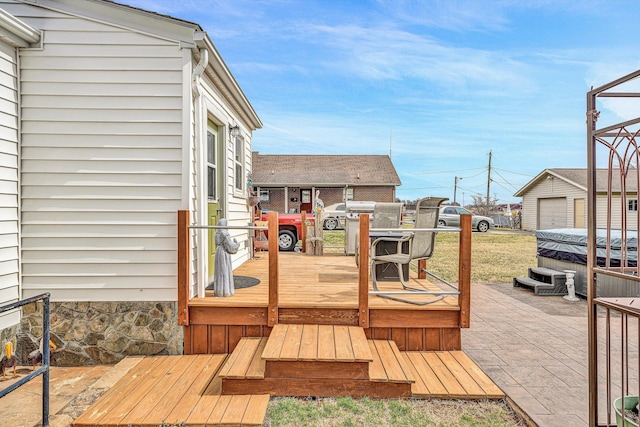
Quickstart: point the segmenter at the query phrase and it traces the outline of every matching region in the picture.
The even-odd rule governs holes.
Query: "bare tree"
[[[487,205],[486,200],[483,196],[477,195],[472,195],[473,202],[471,208],[475,212],[480,215],[489,216],[492,211],[496,208],[497,199],[489,199],[489,205]]]

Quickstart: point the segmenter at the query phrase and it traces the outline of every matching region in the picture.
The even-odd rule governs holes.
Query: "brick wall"
[[[354,187],[354,201],[394,202],[394,186],[372,186],[370,187]],[[269,188],[270,199],[268,202],[264,201],[260,202],[260,206],[262,209],[280,212],[285,212],[284,188]],[[316,187],[320,192],[320,196],[325,206],[343,202],[343,187]],[[300,188],[296,187],[290,187],[288,197],[290,198],[295,197],[299,201],[295,202],[289,201],[289,209],[295,209],[299,213],[300,201]]]

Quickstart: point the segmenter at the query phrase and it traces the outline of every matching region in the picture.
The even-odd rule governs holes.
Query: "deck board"
[[[318,361],[328,361],[335,360],[336,355],[335,348],[335,339],[333,331],[335,331],[331,325],[319,325],[318,330],[319,337],[318,340]]]
[[[303,325],[282,325],[282,327],[286,327],[287,331],[282,347],[280,355],[278,360],[291,360],[293,361],[298,360],[302,337]]]
[[[258,347],[255,353],[248,370],[247,369],[246,377],[250,379],[259,379],[264,378],[265,367],[266,361],[262,358],[262,354],[268,340],[267,338],[262,338]]]
[[[232,378],[241,378],[245,377],[248,370],[261,343],[261,338],[244,338],[241,340],[244,344],[239,352],[238,356],[233,364],[226,374],[227,377]],[[219,376],[223,376],[222,371]]]
[[[301,342],[301,346],[299,354],[299,360],[304,361],[314,361],[318,359],[318,325],[304,325],[302,337]]]

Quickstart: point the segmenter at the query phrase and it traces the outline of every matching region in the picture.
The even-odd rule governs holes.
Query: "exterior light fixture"
[[[230,135],[235,138],[236,137],[240,136],[240,130],[239,126],[235,125],[234,126],[230,126],[229,129]]]

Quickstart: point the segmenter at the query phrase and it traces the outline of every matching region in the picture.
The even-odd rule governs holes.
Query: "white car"
[[[323,217],[323,228],[327,230],[334,230],[340,228],[344,228],[346,215],[346,207],[345,203],[337,203],[328,206],[324,208]]]
[[[480,232],[487,232],[489,229],[494,227],[494,222],[492,218],[477,215],[464,208],[457,206],[441,206],[439,216],[438,226],[453,226],[460,227],[460,214],[468,214],[472,215],[472,228]]]

